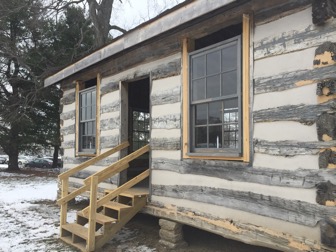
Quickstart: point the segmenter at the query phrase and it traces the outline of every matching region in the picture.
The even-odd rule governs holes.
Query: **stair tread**
[[[137,196],[141,197],[139,196],[147,196],[149,193],[149,189],[147,188],[131,188],[126,190],[122,193],[119,194],[122,196],[133,197]],[[108,190],[108,189],[104,191],[107,193],[109,193],[113,191],[114,190]]]
[[[101,223],[99,224],[115,223],[117,222],[117,219],[110,217],[100,213],[96,213],[96,222]],[[85,217],[82,211],[80,211],[76,213],[78,214],[76,215],[87,218],[86,215]]]
[[[133,207],[131,206],[120,203],[112,201],[110,202],[109,202],[105,204],[104,203],[104,207],[110,208],[116,210],[118,210],[125,209]]]
[[[62,228],[82,238],[86,240],[88,239],[88,228],[85,227],[76,223],[68,223],[63,225],[62,224]],[[96,237],[99,236],[101,236],[101,234],[96,232]]]

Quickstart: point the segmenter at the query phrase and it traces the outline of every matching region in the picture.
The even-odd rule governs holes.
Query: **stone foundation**
[[[187,243],[184,240],[183,235],[182,224],[176,222],[170,221],[163,219],[159,219],[159,224],[161,228],[159,232],[160,236],[160,244],[170,249],[174,249],[187,247]]]

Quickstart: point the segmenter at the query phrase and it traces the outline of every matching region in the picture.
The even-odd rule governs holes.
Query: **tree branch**
[[[114,25],[111,25],[109,26],[110,30],[117,30],[124,34],[127,32],[126,30],[118,26]]]

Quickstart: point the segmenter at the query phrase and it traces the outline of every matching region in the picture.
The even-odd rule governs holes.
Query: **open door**
[[[123,104],[122,119],[121,117],[122,125],[122,140],[128,140],[130,144],[128,151],[123,155],[127,155],[148,144],[150,135],[150,111],[149,107],[150,101],[149,102],[150,92],[150,81],[148,77],[142,79],[122,84],[121,96],[123,101],[127,101],[127,104]],[[147,153],[131,162],[126,174],[122,175],[120,183],[121,184],[133,178],[149,168],[149,153]],[[148,180],[144,183],[140,186],[148,186]]]

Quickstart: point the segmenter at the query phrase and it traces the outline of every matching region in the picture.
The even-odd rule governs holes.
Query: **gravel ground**
[[[59,207],[55,204],[57,189],[57,180],[58,170],[48,169],[24,169],[19,173],[7,173],[5,167],[0,167],[0,252],[63,251],[78,251],[59,241]],[[100,251],[117,252],[159,252],[170,251],[159,244],[159,230],[158,219],[148,215],[139,214],[134,218],[108,243]],[[184,231],[185,239],[189,245],[187,248],[173,251],[182,252],[223,252],[227,251],[234,252],[275,252],[275,250],[252,246],[234,241],[190,227],[185,226]],[[69,207],[68,217],[68,221],[72,222],[75,218],[76,209],[83,206],[86,203],[82,201],[74,205]]]

